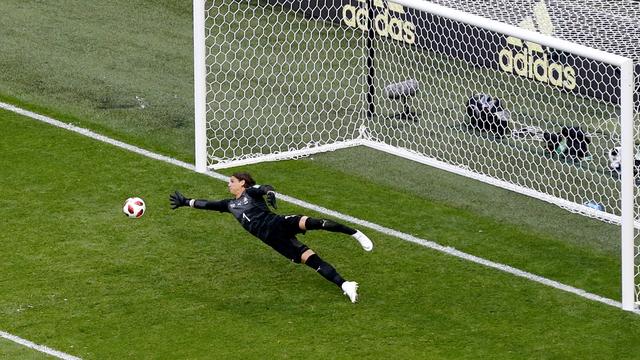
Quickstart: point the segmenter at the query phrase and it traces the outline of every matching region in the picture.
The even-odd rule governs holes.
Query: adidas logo
[[[416,29],[414,24],[403,19],[405,13],[405,9],[402,5],[389,1],[377,0],[373,0],[374,7],[378,8],[379,12],[374,18],[373,23],[376,33],[383,37],[390,37],[395,40],[402,41],[409,44],[414,44],[416,40],[415,31]],[[364,31],[368,31],[369,21],[369,13],[366,4],[368,0],[357,0],[364,6],[356,6],[349,4],[343,6],[342,11],[342,19],[345,24],[352,28],[358,28]]]
[[[536,80],[569,90],[573,90],[576,86],[576,72],[574,68],[558,63],[549,62],[549,55],[541,45],[536,43],[522,40],[512,36],[507,37],[507,46],[500,51],[498,55],[499,66],[503,71]],[[518,24],[521,28],[539,32],[545,35],[553,35],[554,27],[545,2],[541,0],[533,6],[533,15],[534,19],[527,17]]]

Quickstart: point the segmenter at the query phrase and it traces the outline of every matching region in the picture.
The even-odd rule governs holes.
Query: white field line
[[[0,331],[0,337],[1,337],[19,344],[38,351],[64,360],[81,360],[80,358],[58,351],[50,348],[46,346],[36,344],[30,341],[21,338],[3,331]]]
[[[461,251],[454,248],[440,245],[432,241],[426,240],[392,229],[319,206],[282,194],[278,194],[279,199],[299,206],[314,211],[362,226],[382,233],[466,260],[492,268],[548,286],[577,295],[581,297],[615,307],[622,308],[621,302],[610,299],[552,280],[506,265],[487,260]],[[92,131],[69,124],[4,103],[0,101],[0,108],[20,114],[58,127],[72,131],[97,140],[161,161],[195,171],[195,166],[191,164],[169,157],[151,152],[147,150],[98,134]],[[222,181],[228,181],[228,176],[211,171],[207,171],[206,175]],[[640,310],[633,310],[634,313],[640,314]]]

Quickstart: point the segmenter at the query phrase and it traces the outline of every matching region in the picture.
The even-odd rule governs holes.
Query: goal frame
[[[630,311],[636,310],[635,275],[635,252],[634,239],[635,229],[640,227],[635,221],[634,206],[634,119],[634,63],[631,59],[486,18],[446,7],[431,2],[419,0],[393,0],[394,3],[484,29],[550,47],[586,58],[609,64],[620,69],[620,114],[622,158],[621,163],[621,216],[605,215],[606,220],[620,224],[621,228],[621,271],[622,309]],[[571,209],[575,209],[588,214],[596,210],[537,191],[486,176],[430,158],[412,151],[392,146],[372,139],[367,136],[367,116],[365,111],[358,134],[354,134],[354,139],[319,146],[273,154],[265,154],[241,160],[209,165],[207,149],[206,98],[207,91],[206,76],[206,31],[205,26],[206,0],[193,0],[193,34],[195,149],[195,170],[202,173],[215,169],[240,166],[259,162],[280,160],[356,146],[365,146],[477,180]],[[364,32],[364,36],[372,36]]]

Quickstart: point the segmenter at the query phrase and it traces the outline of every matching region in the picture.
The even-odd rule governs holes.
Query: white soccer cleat
[[[360,244],[365,251],[371,251],[373,248],[373,244],[371,240],[364,234],[358,230],[355,234],[352,235]]]
[[[342,285],[341,287],[345,295],[347,295],[352,303],[356,302],[358,298],[358,296],[357,292],[358,286],[357,282],[351,281],[345,281]]]

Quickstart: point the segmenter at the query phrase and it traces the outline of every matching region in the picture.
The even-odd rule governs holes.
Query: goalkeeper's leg
[[[355,229],[328,219],[317,219],[306,216],[302,216],[300,219],[299,224],[300,229],[304,231],[309,230],[326,230],[326,231],[342,233],[353,236],[360,244],[365,251],[371,251],[373,247],[373,244],[367,236],[361,232]]]
[[[357,231],[357,230],[331,220],[325,219],[319,219],[311,218],[307,216],[302,216],[300,219],[300,229],[305,230],[316,230],[320,229],[332,232],[336,232],[343,233],[349,235],[354,235]]]
[[[354,303],[357,301],[358,296],[357,292],[358,284],[352,281],[345,281],[332,265],[325,261],[316,254],[312,250],[308,249],[301,256],[301,262],[305,264],[313,269],[326,279],[332,282],[342,289],[345,295]]]
[[[304,244],[299,241],[294,237],[289,238],[281,238],[277,240],[265,242],[279,253],[292,261],[296,263],[303,263],[310,267],[326,279],[342,289],[345,294],[349,296],[349,299],[354,303],[357,299],[357,283],[352,281],[345,281],[332,265],[323,260]]]

